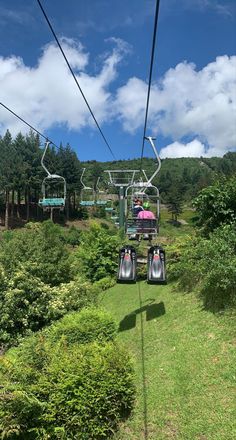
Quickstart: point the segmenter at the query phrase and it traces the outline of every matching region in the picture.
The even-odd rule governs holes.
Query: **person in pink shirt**
[[[152,211],[150,211],[149,206],[149,205],[146,201],[143,205],[143,210],[139,212],[137,218],[140,219],[154,219],[156,218]]]

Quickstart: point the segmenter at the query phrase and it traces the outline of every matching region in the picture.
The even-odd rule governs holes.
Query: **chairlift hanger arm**
[[[100,190],[99,185],[100,179],[101,181],[101,177],[100,175],[97,179],[95,187],[96,188],[96,192],[99,194],[101,194],[105,192],[102,190]]]
[[[158,164],[157,168],[153,174],[145,184],[145,187],[150,185],[155,177],[158,173],[160,171],[161,165],[161,161],[157,150],[153,141],[157,138],[155,138],[150,136],[144,138],[149,141],[153,150],[154,153],[157,159],[158,163]]]
[[[80,181],[83,187],[83,189],[86,189],[91,190],[92,188],[85,185],[83,181],[83,178],[86,168],[83,168],[82,175],[81,173]]]
[[[49,146],[51,143],[51,141],[47,140],[46,141],[44,150],[41,160],[41,165],[43,169],[44,169],[47,174],[48,177],[52,178],[52,174],[49,172],[44,163],[44,159]]]

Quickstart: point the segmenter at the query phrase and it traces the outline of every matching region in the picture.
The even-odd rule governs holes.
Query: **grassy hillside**
[[[101,299],[103,306],[115,316],[119,324],[119,339],[132,352],[136,374],[137,392],[135,410],[130,420],[122,426],[115,440],[135,440],[139,439],[158,440],[178,439],[183,440],[233,440],[236,435],[236,416],[233,403],[234,394],[233,389],[235,378],[235,347],[233,343],[233,320],[231,315],[218,316],[204,310],[194,294],[177,293],[172,285],[164,286],[151,286],[143,282],[134,285],[117,285],[106,292]]]

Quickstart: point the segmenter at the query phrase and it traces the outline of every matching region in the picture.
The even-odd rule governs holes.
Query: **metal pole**
[[[50,218],[52,222],[54,222],[53,213],[53,209],[51,206],[50,214]]]
[[[124,187],[122,186],[120,186],[119,191],[119,227],[122,228],[124,227],[124,216],[125,204],[124,191]]]

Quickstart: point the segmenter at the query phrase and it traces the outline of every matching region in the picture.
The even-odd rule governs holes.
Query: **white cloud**
[[[154,134],[159,133],[181,142],[185,136],[192,137],[192,139],[198,138],[200,142],[204,144],[206,149],[205,154],[210,151],[219,156],[236,147],[236,57],[221,56],[198,72],[195,66],[186,62],[178,64],[175,68],[168,71],[159,83],[152,86],[149,116],[150,131]],[[143,126],[147,89],[147,83],[137,78],[131,78],[126,85],[117,90],[116,108],[125,130],[131,133],[135,132],[138,128]]]
[[[161,149],[161,150],[160,154],[161,158],[172,158],[191,157],[195,157],[206,156],[206,150],[204,144],[203,144],[198,140],[196,139],[186,144],[181,143],[177,141]]]
[[[200,11],[204,13],[207,11],[211,11],[222,16],[226,18],[233,18],[235,10],[234,0],[168,0],[167,7],[168,9],[173,8],[173,3],[178,5],[180,7],[189,10],[195,10]]]
[[[79,130],[88,125],[94,128],[94,123],[67,66],[55,44],[51,43],[44,48],[36,67],[31,68],[25,65],[21,58],[13,56],[6,58],[0,57],[0,67],[1,101],[27,121],[41,131],[45,130],[54,125],[65,125],[70,129]],[[89,55],[84,50],[83,46],[71,39],[63,38],[62,45],[79,83],[99,123],[110,119],[112,115],[111,108],[111,95],[109,91],[109,86],[116,76],[117,72],[117,65],[121,60],[126,49],[125,43],[122,47],[122,40],[112,40],[114,48],[103,60],[103,64],[99,72],[95,75],[87,74],[89,59]],[[20,131],[24,132],[29,130],[8,112],[0,107],[1,133],[5,132],[8,127],[13,135]]]
[[[153,85],[151,92],[148,134],[161,134],[174,141],[162,150],[162,154],[173,155],[223,155],[225,151],[236,149],[236,56],[229,57],[225,55],[219,57],[198,72],[193,64],[185,62],[178,64],[175,68],[169,69],[160,81]],[[69,129],[78,131],[86,127],[96,129],[87,108],[57,47],[52,43],[44,47],[36,67],[28,67],[21,58],[13,56],[6,58],[0,57],[0,100],[31,124],[41,131],[47,131],[50,127],[64,125]],[[90,74],[89,55],[81,44],[71,39],[63,38],[62,43],[71,65],[86,97],[92,108],[97,119],[101,125],[105,122],[111,122],[115,119],[120,120],[124,130],[132,134],[143,127],[148,83],[136,77],[129,78],[126,84],[112,94],[111,87],[118,75],[118,66],[124,57],[131,49],[126,43],[119,39],[112,38],[108,40],[114,48],[100,59],[101,69],[95,74]],[[13,135],[20,131],[25,132],[29,129],[0,106],[0,133],[4,134],[8,127]],[[185,143],[186,136],[189,141]]]

